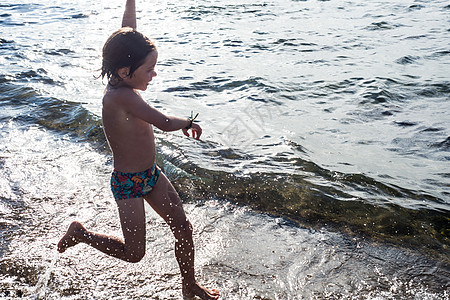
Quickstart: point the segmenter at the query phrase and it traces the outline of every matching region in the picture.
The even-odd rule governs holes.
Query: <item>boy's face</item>
[[[157,50],[153,50],[153,51],[149,53],[145,59],[144,63],[136,69],[131,78],[128,76],[122,79],[125,83],[135,89],[145,91],[152,78],[156,76],[155,67],[157,62],[158,54]]]

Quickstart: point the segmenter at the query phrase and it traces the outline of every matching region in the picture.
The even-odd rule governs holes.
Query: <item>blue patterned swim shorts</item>
[[[111,189],[116,200],[136,198],[144,197],[146,195],[151,192],[157,181],[159,177],[161,171],[155,163],[152,168],[145,171],[134,173],[127,173],[121,172],[114,170],[111,176]]]

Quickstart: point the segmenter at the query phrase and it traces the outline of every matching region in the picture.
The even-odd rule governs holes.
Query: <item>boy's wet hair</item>
[[[118,30],[111,35],[105,43],[103,50],[103,58],[101,72],[102,79],[106,76],[110,84],[112,79],[117,82],[122,80],[118,74],[118,69],[129,66],[130,70],[128,75],[130,78],[137,68],[143,64],[148,54],[156,49],[155,44],[148,38],[136,30],[129,27],[125,27]]]

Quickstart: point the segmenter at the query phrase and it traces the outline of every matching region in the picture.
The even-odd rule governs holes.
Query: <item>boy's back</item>
[[[104,131],[113,153],[114,159],[114,168],[119,171],[124,172],[137,172],[149,169],[155,163],[155,145],[153,129],[150,124],[137,117],[130,112],[130,103],[138,101],[143,101],[138,92],[126,87],[113,88],[108,85],[106,92],[103,98],[103,107],[102,114]]]

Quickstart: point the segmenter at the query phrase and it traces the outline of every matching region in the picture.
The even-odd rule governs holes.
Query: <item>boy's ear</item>
[[[119,76],[122,80],[126,78],[127,77],[129,77],[130,69],[129,67],[121,67],[123,68],[119,68],[117,72]]]

